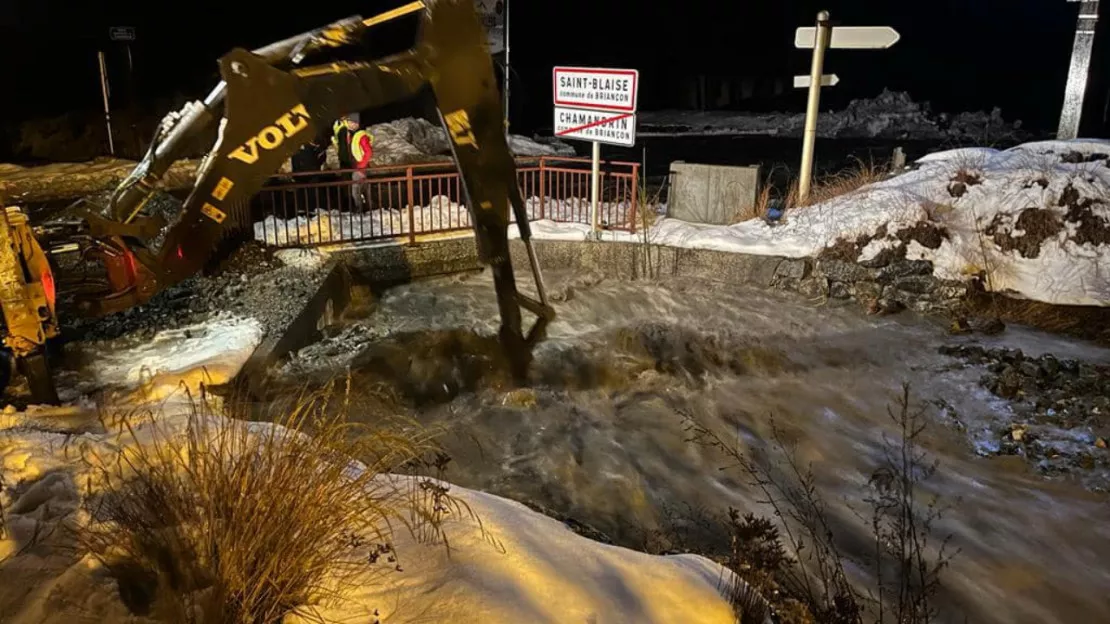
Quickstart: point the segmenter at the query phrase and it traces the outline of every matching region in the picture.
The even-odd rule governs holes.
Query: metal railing
[[[354,180],[353,171],[327,171],[276,175],[253,199],[249,211],[255,239],[276,247],[307,247],[345,242],[388,241],[415,243],[422,239],[472,231],[472,225],[459,176],[452,162],[376,167],[365,170],[364,179]],[[540,157],[517,159],[517,177],[530,220],[546,220],[590,225],[590,159]],[[638,203],[639,164],[623,162],[602,162],[598,220],[600,228],[635,232]],[[358,203],[353,195],[357,189],[366,201]]]

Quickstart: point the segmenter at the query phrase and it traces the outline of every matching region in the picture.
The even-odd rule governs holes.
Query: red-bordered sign
[[[638,92],[638,70],[579,67],[554,67],[553,72],[553,85],[554,105],[559,106],[631,113],[636,112]]]

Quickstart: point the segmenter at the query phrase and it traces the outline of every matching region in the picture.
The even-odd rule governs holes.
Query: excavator
[[[69,251],[104,268],[109,288],[77,296],[75,312],[88,316],[103,316],[140,305],[161,291],[199,272],[215,253],[231,211],[240,210],[290,156],[342,116],[410,98],[430,86],[452,150],[474,226],[480,263],[491,269],[501,321],[499,337],[516,382],[524,384],[535,347],[555,313],[548,302],[504,126],[502,107],[485,33],[472,0],[418,0],[368,19],[357,15],[252,51],[235,47],[218,61],[222,81],[201,101],[193,101],[164,118],[143,159],[102,205],[86,208],[66,225],[32,229],[18,208],[6,208],[0,220],[0,237],[10,244],[0,246],[0,302],[4,317],[3,340],[12,361],[27,378],[34,402],[55,404],[58,399],[47,362],[48,343],[58,336],[57,294],[51,254]],[[305,61],[361,42],[371,28],[408,14],[420,19],[415,45],[401,53],[370,61],[330,61],[313,65]],[[158,181],[192,146],[197,138],[216,128],[217,141],[201,161],[193,187],[179,209],[166,211],[164,201],[156,201]],[[507,234],[512,210],[535,282],[536,299],[517,291]],[[537,318],[526,332],[522,311],[530,311]]]

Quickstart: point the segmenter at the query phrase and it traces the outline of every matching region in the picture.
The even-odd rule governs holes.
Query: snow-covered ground
[[[262,337],[257,321],[226,316],[204,326],[164,332],[145,344],[116,344],[116,351],[95,353],[87,383],[115,391],[98,414],[91,403],[0,414],[0,566],[4,578],[0,592],[0,614],[17,622],[132,621],[108,572],[90,556],[51,550],[53,531],[64,525],[100,522],[81,512],[81,503],[100,491],[94,470],[126,463],[136,444],[180,441],[189,417],[186,390],[195,394],[203,383],[222,383],[234,376]],[[441,546],[426,545],[401,532],[394,534],[394,549],[406,567],[366,583],[344,601],[315,609],[325,622],[374,621],[374,611],[384,621],[413,618],[428,622],[455,622],[460,617],[491,623],[544,622],[733,623],[735,616],[720,590],[729,578],[723,569],[707,559],[691,555],[659,557],[594,542],[516,502],[481,492],[452,487],[451,495],[467,504],[483,524],[461,518],[446,527],[452,546],[450,558]],[[407,477],[386,475],[379,478],[402,488]]]
[[[643,241],[658,245],[799,258],[816,256],[834,244],[845,241],[858,245],[858,262],[873,260],[882,251],[933,262],[935,276],[956,281],[984,275],[986,289],[1053,304],[1110,305],[1110,198],[1109,140],[1029,142],[1010,149],[968,148],[935,153],[920,159],[911,170],[820,204],[788,212],[780,224],[771,225],[758,219],[727,226],[703,225],[661,217],[645,233],[606,229],[599,238],[609,241]],[[323,213],[284,222],[271,217],[255,225],[256,239],[274,244],[325,233],[337,241],[358,239],[358,219],[350,214]],[[556,200],[548,198],[543,202],[545,219],[531,222],[535,238],[554,240],[587,240],[591,237],[587,198]],[[417,230],[440,223],[467,224],[465,208],[442,197],[416,212]],[[362,217],[364,232],[407,232],[407,214],[374,212]],[[614,228],[626,227],[632,217],[628,204],[602,204],[602,221]],[[924,227],[940,235],[924,244],[911,231]],[[539,197],[527,199],[530,216],[539,217]],[[346,236],[336,236],[341,226]]]
[[[884,91],[873,99],[854,100],[843,110],[821,112],[818,123],[818,135],[825,138],[875,138],[970,141],[991,143],[1001,140],[1022,140],[1027,133],[1022,132],[1020,122],[1006,122],[998,108],[990,112],[961,113],[956,115],[934,114],[927,103],[915,103],[907,93]],[[804,129],[805,115],[801,113],[749,113],[729,111],[703,111],[665,110],[641,112],[639,116],[640,137],[655,137],[705,135],[733,135],[800,136]]]

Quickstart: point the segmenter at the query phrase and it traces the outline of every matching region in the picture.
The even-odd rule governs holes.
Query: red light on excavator
[[[134,254],[129,251],[125,251],[125,255],[129,280],[133,283],[136,281],[137,271],[136,260]]]
[[[51,308],[55,307],[56,295],[56,286],[52,272],[48,269],[45,269],[40,278],[47,301]]]
[[[177,247],[176,253],[177,251],[177,256],[179,259],[183,259],[183,250],[180,244]]]

